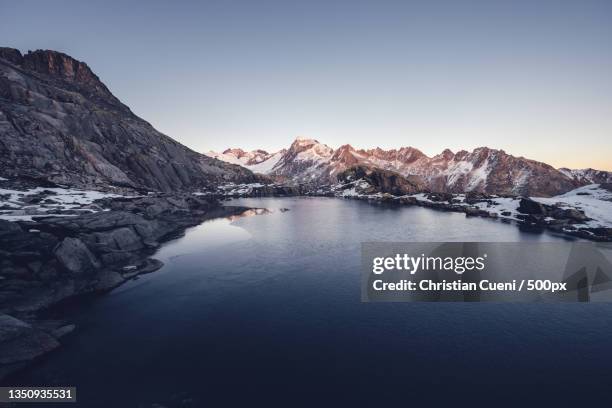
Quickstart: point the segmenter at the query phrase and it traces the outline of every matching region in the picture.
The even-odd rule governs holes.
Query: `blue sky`
[[[26,51],[40,48],[60,50],[88,63],[118,97],[158,129],[197,151],[220,150],[231,147],[278,149],[287,146],[297,135],[313,137],[334,147],[347,143],[363,148],[413,146],[431,155],[448,147],[455,151],[485,145],[559,166],[612,168],[612,1],[332,1],[202,1],[198,2],[124,1],[0,1],[2,44]]]

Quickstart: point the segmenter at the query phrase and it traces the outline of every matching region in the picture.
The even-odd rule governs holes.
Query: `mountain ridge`
[[[0,47],[0,177],[28,177],[76,187],[95,188],[107,188],[113,186],[163,191],[192,190],[206,188],[221,182],[234,181],[255,181],[259,178],[247,169],[220,161],[194,151],[156,130],[146,121],[138,117],[109,90],[87,64],[60,52],[49,50],[31,51],[24,55],[17,49]]]
[[[611,182],[612,172],[592,170],[588,171],[557,169],[545,163],[519,156],[514,156],[501,149],[496,149],[484,146],[476,148],[471,151],[461,150],[454,152],[447,148],[438,154],[430,157],[415,147],[409,146],[385,150],[378,147],[371,149],[359,149],[347,144],[334,149],[314,139],[297,138],[273,165],[267,166],[266,175],[278,177],[296,183],[301,183],[317,181],[321,183],[333,183],[341,173],[356,166],[361,166],[395,172],[405,177],[420,178],[417,184],[426,186],[429,191],[460,193],[472,191],[495,194],[552,196],[569,191],[577,187],[595,182]],[[226,151],[224,157],[216,156],[221,159],[232,160],[231,151]],[[256,162],[260,169],[267,159]],[[249,169],[249,164],[242,163]],[[267,153],[270,158],[272,153]]]

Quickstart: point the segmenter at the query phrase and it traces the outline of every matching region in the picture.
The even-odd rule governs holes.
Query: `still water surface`
[[[532,304],[360,303],[360,242],[366,241],[564,241],[551,235],[520,232],[517,227],[496,221],[419,208],[388,208],[355,201],[323,198],[239,199],[231,204],[268,208],[271,214],[209,221],[187,231],[185,236],[165,245],[156,256],[166,263],[160,271],[138,278],[106,295],[87,301],[68,313],[79,329],[67,338],[63,347],[17,379],[20,384],[77,385],[79,406],[119,407],[182,406],[316,406],[377,405],[396,402],[404,406],[471,405],[498,406],[516,402],[521,406],[579,405],[591,401],[607,401],[612,378],[612,304]]]

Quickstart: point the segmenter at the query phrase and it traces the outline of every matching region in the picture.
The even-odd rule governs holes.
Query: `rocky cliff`
[[[414,176],[405,177],[395,172],[356,165],[345,170],[339,174],[337,178],[340,183],[346,184],[353,183],[356,194],[368,194],[385,193],[398,196],[413,194],[427,190],[421,179]]]
[[[211,158],[193,151],[154,129],[149,123],[133,114],[129,108],[116,98],[86,64],[60,52],[45,50],[39,50],[22,55],[17,49],[0,48],[0,177],[29,177],[79,187],[91,187],[124,186],[162,191],[190,190],[208,187],[223,181],[253,181],[257,178],[247,169]]]

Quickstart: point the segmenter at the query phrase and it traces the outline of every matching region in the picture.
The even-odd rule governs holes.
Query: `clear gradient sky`
[[[485,145],[559,166],[612,169],[612,1],[519,1],[406,1],[316,1],[112,1],[56,1],[0,0],[0,44],[26,50],[39,48],[60,50],[88,63],[115,95],[158,129],[197,151],[221,150],[227,147],[278,149],[287,146],[298,135],[312,137],[334,147],[347,143],[363,148],[413,146],[433,155],[448,147],[455,151]]]

